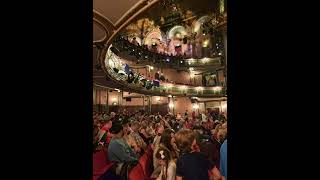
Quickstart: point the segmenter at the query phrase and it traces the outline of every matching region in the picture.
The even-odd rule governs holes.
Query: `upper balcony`
[[[116,82],[117,82],[131,91],[139,93],[156,95],[161,96],[186,96],[209,97],[221,97],[226,95],[226,88],[221,86],[217,86],[209,87],[199,86],[185,85],[169,83],[158,80],[147,78],[136,72],[125,64],[121,63],[121,58],[111,51],[112,45],[108,50],[106,55],[105,62],[105,66],[108,76]]]

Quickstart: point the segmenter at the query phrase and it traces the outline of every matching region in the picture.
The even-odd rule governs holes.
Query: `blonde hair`
[[[196,138],[196,134],[191,130],[187,129],[183,129],[183,130],[178,131],[175,136],[176,144],[179,150],[183,153],[187,153],[191,152],[192,148],[192,146],[191,148],[193,142]]]

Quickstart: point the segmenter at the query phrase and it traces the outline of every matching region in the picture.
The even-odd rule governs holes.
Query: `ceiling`
[[[126,14],[131,9],[138,4],[146,0],[93,0],[93,9],[98,12],[102,15],[108,20],[115,26],[119,23],[119,22]]]

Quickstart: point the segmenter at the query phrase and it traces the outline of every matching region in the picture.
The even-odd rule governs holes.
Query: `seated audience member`
[[[227,138],[223,143],[220,150],[220,166],[221,174],[223,178],[223,179],[227,179]]]
[[[111,132],[113,136],[108,147],[108,152],[109,160],[115,162],[121,163],[124,162],[137,161],[137,159],[136,155],[133,151],[129,146],[123,137],[123,128],[121,124],[119,123],[115,123],[110,130],[110,134]]]
[[[187,129],[191,129],[192,128],[192,124],[189,120],[188,118],[185,119],[184,128]]]
[[[216,129],[211,130],[212,138],[212,139],[216,139],[219,140],[218,135],[219,130],[221,127],[220,123],[219,125],[218,123],[215,128]]]
[[[174,132],[172,129],[165,129],[162,134],[161,136],[160,143],[158,146],[155,146],[153,156],[153,163],[154,171],[152,174],[153,177],[157,177],[160,172],[160,168],[158,160],[156,157],[156,153],[160,147],[168,149],[172,158],[175,159],[178,157],[179,153],[175,143]]]
[[[161,134],[163,133],[164,127],[160,124],[156,124],[155,131],[156,135],[154,139],[153,144],[154,147],[160,144]]]
[[[166,148],[161,147],[157,150],[156,155],[156,159],[157,157],[158,161],[161,168],[161,171],[157,179],[155,180],[175,180],[176,178],[176,165],[175,161],[171,156],[171,155],[170,151]]]
[[[129,135],[133,132],[132,131],[130,127],[130,124],[128,120],[124,120],[122,123],[123,131],[123,135],[124,133],[123,137],[129,146],[130,147],[131,147],[136,155],[139,155],[140,151],[140,149],[136,143],[132,136]]]
[[[111,135],[109,133],[110,128],[112,127],[112,123],[111,119],[106,119],[104,123],[105,123],[101,129],[100,130],[97,137],[97,141],[103,143],[101,144],[107,143],[105,144],[109,144],[109,143],[111,139]]]
[[[176,137],[175,135],[177,145],[180,150],[181,154],[177,161],[176,179],[179,180],[209,180],[209,177],[208,172],[211,171],[212,177],[214,179],[221,179],[221,176],[219,171],[214,164],[205,158],[205,157],[206,156],[199,152],[195,152],[194,147],[196,144],[196,138],[195,133],[191,130],[182,130],[178,132],[177,131]]]
[[[138,132],[139,128],[139,122],[136,121],[132,123],[131,126],[132,131],[130,135],[131,137],[132,135],[133,141],[134,139],[136,145],[137,145],[140,150],[141,154],[142,152],[142,155],[145,150],[147,146],[143,139],[142,138],[139,134]]]

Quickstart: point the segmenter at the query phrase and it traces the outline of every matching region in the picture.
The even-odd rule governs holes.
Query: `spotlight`
[[[221,51],[220,53],[219,51],[218,55],[222,55]]]
[[[180,63],[182,64],[183,62],[181,59]]]
[[[168,58],[167,57],[166,62],[170,62],[170,59]]]

